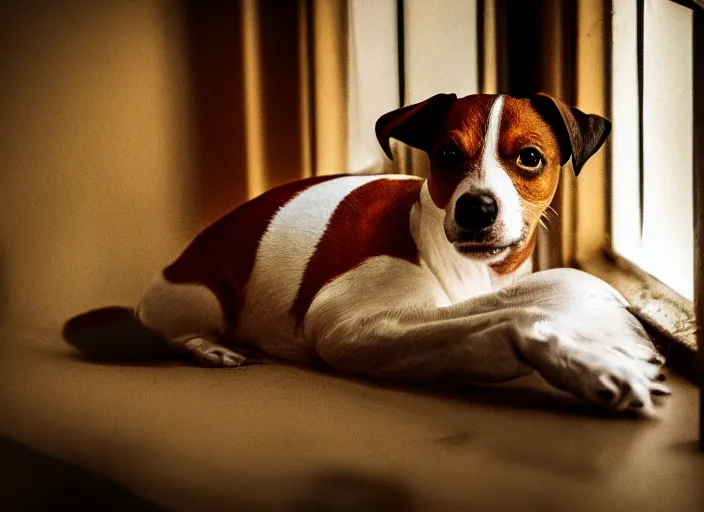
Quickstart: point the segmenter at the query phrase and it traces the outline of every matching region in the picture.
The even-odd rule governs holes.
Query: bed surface
[[[532,377],[499,386],[445,389],[381,385],[281,364],[257,365],[234,370],[204,369],[175,361],[157,364],[99,364],[85,360],[61,340],[58,329],[41,331],[7,328],[0,330],[0,435],[109,481],[151,504],[171,510],[586,510],[704,510],[704,455],[696,453],[698,396],[694,386],[672,375],[669,379],[674,395],[662,410],[662,419],[653,421],[615,418],[599,414]],[[41,482],[35,482],[34,493],[41,492]]]

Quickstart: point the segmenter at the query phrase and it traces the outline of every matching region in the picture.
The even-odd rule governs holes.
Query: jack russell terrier
[[[427,152],[432,166],[427,180],[405,175],[344,175],[315,177],[279,186],[242,205],[200,233],[185,251],[151,282],[137,308],[136,319],[175,349],[188,352],[203,365],[236,368],[248,361],[239,348],[222,340],[233,339],[276,357],[302,364],[322,363],[339,371],[374,378],[413,381],[505,381],[537,371],[548,383],[590,402],[618,410],[633,409],[652,413],[654,396],[670,394],[657,375],[664,361],[622,296],[603,281],[574,269],[557,269],[528,274],[538,224],[555,193],[562,167],[570,164],[576,175],[609,135],[610,122],[596,115],[588,115],[541,93],[527,100],[501,95],[473,95],[458,99],[455,94],[441,94],[383,115],[376,124],[377,139],[390,158],[390,137]],[[89,312],[67,322],[63,335],[89,354],[92,349],[78,333],[121,314],[118,308]]]

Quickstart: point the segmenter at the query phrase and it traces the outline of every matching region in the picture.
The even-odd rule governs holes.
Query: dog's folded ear
[[[429,150],[430,139],[431,134],[436,132],[435,127],[441,122],[453,103],[457,98],[456,94],[438,94],[422,102],[397,109],[385,114],[378,119],[375,129],[377,138],[388,158],[393,159],[389,139],[393,137],[411,146],[425,151]]]
[[[572,156],[574,172],[577,176],[586,161],[600,148],[610,133],[611,127],[611,122],[600,116],[592,114],[586,114],[578,109],[567,105],[543,93],[539,93],[531,98],[531,103],[541,115],[552,127],[558,138],[561,154],[561,165],[567,163]]]

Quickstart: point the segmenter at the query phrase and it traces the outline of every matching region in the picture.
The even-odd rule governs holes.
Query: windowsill
[[[577,267],[602,279],[619,291],[630,302],[632,311],[644,324],[660,350],[667,358],[666,365],[693,382],[697,382],[697,349],[695,333],[696,327],[694,308],[692,303],[634,265],[620,257],[605,252],[602,256],[589,260],[578,262]]]

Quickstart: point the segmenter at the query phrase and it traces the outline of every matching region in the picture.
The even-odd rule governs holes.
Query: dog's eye
[[[532,170],[536,170],[541,167],[544,162],[543,158],[540,152],[534,147],[527,147],[522,149],[519,153],[517,161],[518,165],[524,168]]]
[[[438,151],[436,157],[437,162],[440,167],[447,168],[452,168],[457,167],[463,162],[463,154],[459,147],[454,143],[447,143],[442,145]]]

